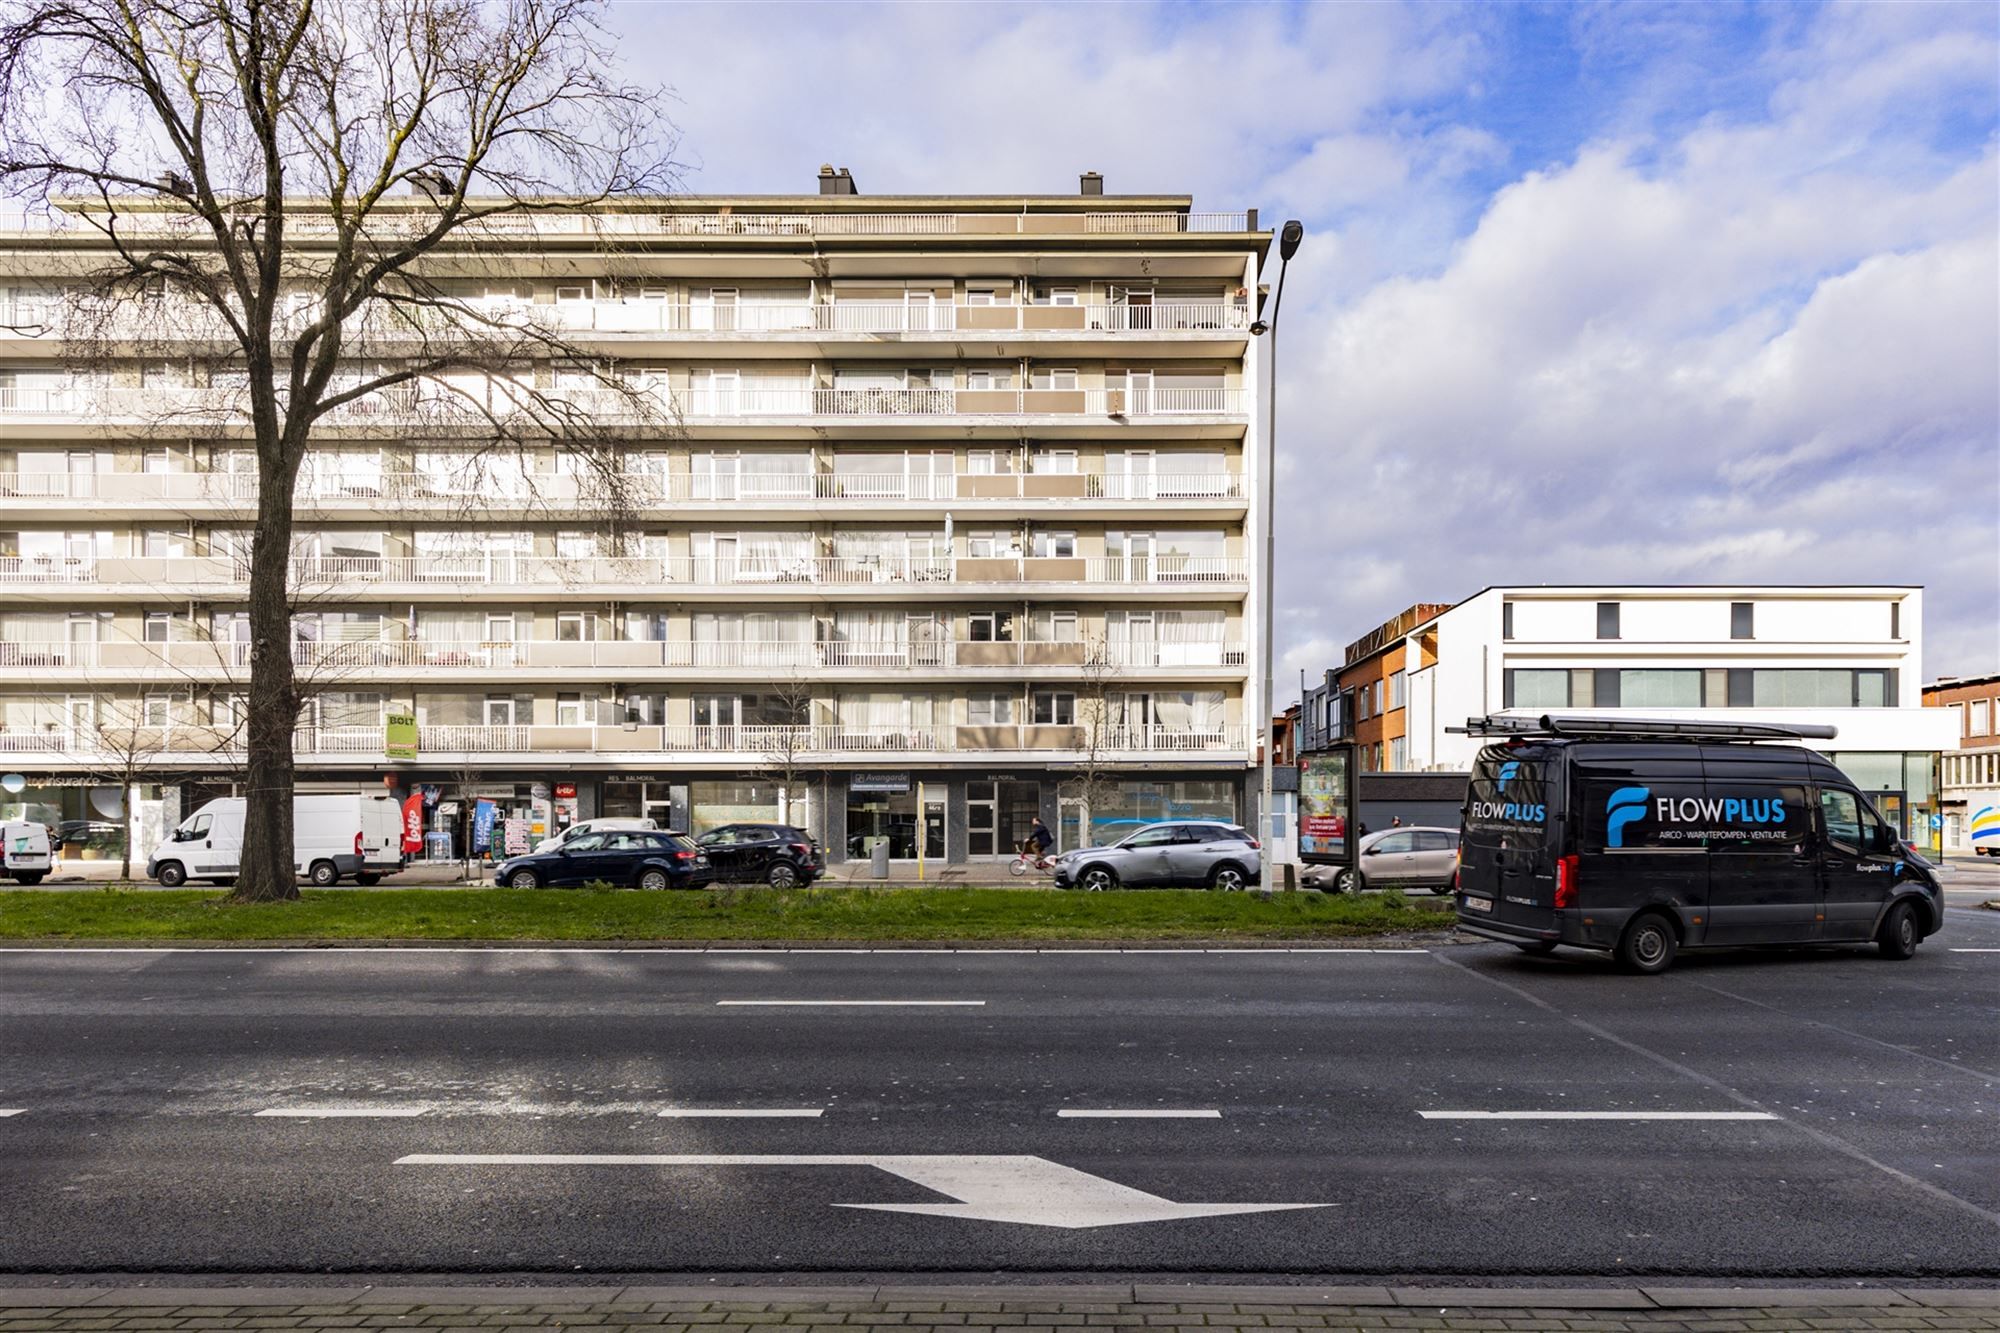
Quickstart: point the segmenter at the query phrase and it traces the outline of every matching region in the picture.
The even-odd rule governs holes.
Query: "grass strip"
[[[1335,940],[1442,929],[1450,924],[1449,899],[1407,901],[1400,895],[1247,894],[1194,891],[1134,891],[1093,894],[1047,890],[968,890],[912,888],[723,889],[650,893],[628,890],[519,890],[497,889],[308,890],[296,902],[241,906],[210,890],[89,890],[0,893],[0,940],[199,942],[380,940],[457,941],[1036,942],[1077,942]]]

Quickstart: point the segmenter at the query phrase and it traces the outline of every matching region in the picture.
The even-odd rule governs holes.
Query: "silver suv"
[[[1175,820],[1146,825],[1110,847],[1091,847],[1068,852],[1057,858],[1054,876],[1057,887],[1093,890],[1151,887],[1242,889],[1258,883],[1262,872],[1259,844],[1243,827],[1217,820]]]
[[[1307,866],[1301,877],[1307,887],[1339,893],[1365,889],[1423,887],[1438,895],[1449,893],[1457,867],[1458,829],[1401,826],[1366,834],[1359,843],[1359,868]]]

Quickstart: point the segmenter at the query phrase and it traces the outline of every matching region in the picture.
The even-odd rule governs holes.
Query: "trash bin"
[[[886,879],[889,873],[890,847],[888,839],[884,838],[876,841],[870,850],[871,876],[877,879]]]

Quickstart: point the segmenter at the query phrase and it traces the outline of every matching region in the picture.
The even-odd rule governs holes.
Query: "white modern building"
[[[1482,741],[1448,731],[1479,715],[1644,715],[1655,717],[1832,725],[1839,737],[1819,745],[1920,843],[1928,840],[1940,754],[1959,745],[1954,720],[1922,705],[1922,589],[1914,586],[1627,586],[1491,587],[1400,632],[1400,650],[1391,647],[1392,699],[1402,701],[1403,769],[1468,769]]]
[[[657,403],[620,430],[626,489],[644,501],[631,526],[597,531],[588,471],[551,446],[484,457],[488,412],[512,400],[504,382],[358,400],[326,418],[298,483],[295,659],[321,679],[296,736],[302,789],[425,790],[437,838],[461,839],[473,798],[548,827],[595,814],[649,815],[680,829],[783,816],[814,828],[836,859],[888,842],[894,856],[956,861],[1006,855],[1039,813],[1070,843],[1083,836],[1074,785],[1081,768],[1102,768],[1095,831],[1175,813],[1246,819],[1246,776],[1267,702],[1256,698],[1263,412],[1255,322],[1266,232],[1253,213],[1197,213],[1186,196],[1107,196],[1092,172],[1076,196],[864,196],[831,169],[809,195],[619,200],[583,213],[536,213],[429,260],[427,275],[458,301],[560,331]],[[144,751],[139,793],[157,822],[188,801],[231,790],[247,654],[245,550],[257,489],[239,372],[195,333],[185,354],[72,364],[56,335],[97,230],[57,220],[0,232],[0,760],[0,810],[83,824],[122,819],[119,749]],[[386,758],[385,719],[415,715],[418,758]],[[511,373],[560,394],[566,366],[529,358]],[[160,327],[201,327],[182,311]]]

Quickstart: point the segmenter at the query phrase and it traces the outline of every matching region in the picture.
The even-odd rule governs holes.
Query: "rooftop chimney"
[[[1104,185],[1102,173],[1094,171],[1083,172],[1080,178],[1080,194],[1084,196],[1102,196],[1104,192]]]
[[[822,164],[818,174],[819,194],[829,196],[836,195],[853,196],[858,194],[853,178],[848,168],[842,167],[837,170],[830,164]]]

